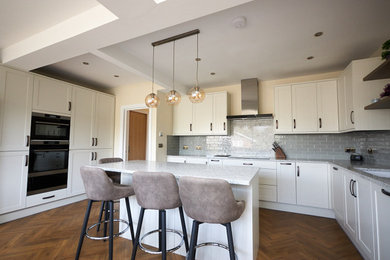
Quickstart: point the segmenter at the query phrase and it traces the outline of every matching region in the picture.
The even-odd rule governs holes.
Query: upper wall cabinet
[[[71,110],[72,106],[71,101],[72,85],[58,80],[48,78],[41,76],[34,76],[33,106],[33,110],[46,113],[60,114],[64,114],[68,115],[71,114]]]
[[[82,149],[113,148],[114,123],[114,109],[115,101],[113,96],[82,88],[73,87],[73,104],[71,124],[70,149]]]
[[[339,118],[340,130],[343,131],[353,130],[355,128],[354,123],[354,115],[355,117],[353,105],[352,82],[352,65],[350,64],[341,74],[338,79],[338,96],[339,114]]]
[[[338,132],[337,84],[336,80],[328,80],[324,81],[321,81],[275,87],[275,133],[305,133],[328,132]]]
[[[173,111],[173,135],[227,135],[227,92],[216,92],[214,93],[208,93],[205,99],[202,103],[192,104],[185,96],[179,104],[174,106]]]
[[[29,148],[29,140],[31,120],[32,94],[33,86],[33,79],[29,74],[0,66],[0,151],[27,151]]]

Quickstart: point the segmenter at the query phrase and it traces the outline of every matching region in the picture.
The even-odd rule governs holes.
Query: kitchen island
[[[204,178],[222,179],[227,181],[231,184],[234,195],[237,200],[244,200],[246,204],[245,210],[240,218],[236,221],[232,223],[233,237],[236,252],[238,259],[256,259],[259,245],[258,206],[258,181],[257,174],[258,168],[229,167],[162,162],[142,161],[128,161],[124,162],[101,164],[91,167],[98,167],[106,171],[121,172],[121,184],[132,184],[132,173],[138,171],[161,172],[171,172],[180,182],[180,177],[185,176],[190,176]],[[198,243],[207,242],[215,242],[227,244],[226,232],[224,226],[215,224],[203,224],[199,230]],[[228,251],[219,248],[209,247],[203,247],[197,251],[197,259],[228,259]],[[144,222],[141,235],[158,227],[158,211],[148,209],[145,213]],[[172,229],[181,230],[179,215],[177,209],[167,210],[167,228]],[[140,208],[134,195],[130,199],[131,210],[135,229],[138,221]],[[180,242],[178,236],[167,234],[167,248],[171,248]],[[158,248],[158,235],[146,237],[145,243]],[[127,219],[125,204],[121,200],[120,211],[120,215],[122,219]],[[185,219],[188,233],[191,234],[192,220],[186,216]],[[176,253],[185,255],[185,250],[183,245]],[[130,232],[125,232],[124,237],[130,239]]]

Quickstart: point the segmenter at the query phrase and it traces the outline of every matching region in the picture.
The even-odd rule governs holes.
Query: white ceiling
[[[199,78],[201,86],[208,87],[240,83],[240,79],[256,77],[262,80],[274,79],[340,70],[344,68],[351,60],[368,57],[381,46],[384,41],[390,38],[390,30],[387,19],[387,13],[390,8],[390,0],[288,0],[217,0],[213,1],[201,0],[169,0],[157,6],[153,0],[101,0],[100,2],[113,16],[88,30],[67,39],[44,45],[24,55],[17,55],[17,46],[8,46],[2,50],[4,63],[28,70],[44,66],[46,70],[89,84],[104,87],[116,87],[134,83],[144,79],[150,79],[152,52],[151,42],[195,29],[200,29],[199,40],[201,61]],[[176,85],[178,89],[186,89],[195,83],[195,74],[196,38],[194,36],[177,41],[176,46]],[[172,44],[166,44],[155,48],[156,80],[161,86],[172,87]],[[235,29],[231,22],[236,16],[246,16],[247,26],[241,29]],[[93,1],[84,1],[85,6],[77,11],[69,9],[59,17],[66,18],[72,10],[75,14],[85,11],[85,7],[89,4],[93,7]],[[30,34],[39,27],[25,25]],[[320,30],[325,34],[317,38],[312,35]],[[84,60],[90,62],[89,66],[80,65]],[[1,43],[13,42],[6,37]],[[309,56],[315,56],[313,60],[305,60]],[[112,74],[119,74],[120,78],[114,78]],[[209,72],[215,72],[216,76],[211,76]],[[39,20],[40,16],[34,16]]]

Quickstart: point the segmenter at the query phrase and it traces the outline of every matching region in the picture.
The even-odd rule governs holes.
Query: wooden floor
[[[260,209],[260,248],[257,259],[334,259],[362,259],[350,241],[338,225],[335,220],[269,210]],[[83,201],[0,225],[0,259],[19,259],[28,260],[37,259],[41,260],[50,259],[74,259],[80,231],[87,202]],[[108,259],[108,242],[85,240],[80,259]],[[114,259],[130,259],[131,251],[131,242],[122,238],[115,238],[114,243]],[[160,256],[146,254],[139,250],[136,258],[142,260],[160,259]],[[91,215],[92,222],[96,221],[100,207],[96,202]],[[171,253],[167,259],[185,259]]]

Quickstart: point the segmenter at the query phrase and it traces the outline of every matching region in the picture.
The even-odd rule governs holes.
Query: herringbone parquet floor
[[[257,259],[293,259],[361,259],[359,254],[338,225],[335,220],[261,209],[260,214],[260,248]],[[0,259],[44,260],[49,259],[74,259],[80,230],[87,202],[83,201],[0,225]],[[80,259],[108,259],[108,243],[85,239]],[[117,237],[114,242],[114,259],[130,259],[131,247],[129,240]],[[160,259],[159,256],[146,254],[139,250],[137,254],[137,259],[144,260]],[[99,212],[99,204],[95,203],[91,216],[91,220],[96,220]],[[173,260],[184,259],[184,257],[170,254],[168,258]]]

